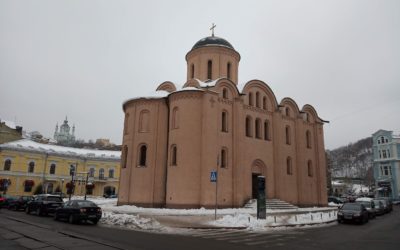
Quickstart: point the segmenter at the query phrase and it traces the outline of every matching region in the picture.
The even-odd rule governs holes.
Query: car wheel
[[[59,219],[57,213],[54,213],[54,215],[53,219],[56,221],[60,220]]]
[[[25,209],[26,214],[30,214],[30,210],[29,207],[26,207],[26,211]]]
[[[36,215],[41,216],[42,214],[41,208],[39,206],[36,210]]]
[[[98,222],[97,218],[96,220],[92,220],[92,222],[95,226]]]

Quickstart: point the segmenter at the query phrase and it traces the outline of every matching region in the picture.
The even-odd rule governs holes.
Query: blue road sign
[[[210,182],[217,182],[217,172],[215,171],[211,171],[210,178]]]

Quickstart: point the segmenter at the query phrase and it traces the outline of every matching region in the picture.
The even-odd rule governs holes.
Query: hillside
[[[349,145],[340,147],[336,149],[332,150],[327,150],[327,153],[330,160],[331,168],[331,174],[332,178],[339,177],[360,178],[365,179],[368,173],[372,166],[372,137],[367,137],[369,138],[362,139],[354,143],[350,143]]]

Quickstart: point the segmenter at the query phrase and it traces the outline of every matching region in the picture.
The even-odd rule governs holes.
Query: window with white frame
[[[391,166],[385,165],[380,167],[381,172],[381,176],[391,176],[392,174]]]

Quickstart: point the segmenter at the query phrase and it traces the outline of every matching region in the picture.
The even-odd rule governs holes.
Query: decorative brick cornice
[[[233,101],[231,101],[231,100],[219,97],[218,100],[219,103],[228,104],[229,105],[233,105]]]
[[[175,101],[185,99],[201,99],[203,96],[203,92],[192,92],[186,91],[184,92],[175,93],[169,96],[170,100],[171,101]]]
[[[249,110],[255,112],[263,114],[267,114],[272,115],[272,111],[271,113],[270,111],[259,108],[253,106],[247,105],[243,105],[243,107],[245,110]]]

